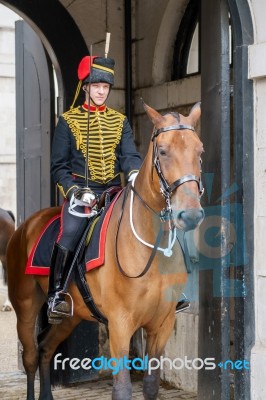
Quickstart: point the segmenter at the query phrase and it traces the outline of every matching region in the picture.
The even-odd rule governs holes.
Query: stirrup
[[[189,307],[190,309],[190,302],[189,300],[184,293],[182,293],[184,298],[183,298],[177,302],[176,307],[176,309],[175,314],[179,313],[179,312],[187,310]]]
[[[52,325],[57,325],[62,323],[63,319],[63,317],[57,316],[51,313],[49,313],[48,316],[48,323]]]
[[[54,297],[53,296],[52,303],[48,305],[50,310],[49,313],[49,318],[54,316],[54,318],[61,317],[72,317],[73,315],[73,301],[72,297],[68,292],[60,291],[58,293],[57,291]],[[70,311],[68,312],[66,312],[58,310],[55,309],[56,303],[58,300],[60,296],[60,295],[67,296],[70,298]],[[66,299],[61,301],[65,301],[66,303]]]

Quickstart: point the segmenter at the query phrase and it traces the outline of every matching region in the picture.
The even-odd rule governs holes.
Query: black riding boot
[[[72,316],[72,304],[70,305],[65,299],[65,295],[62,291],[64,283],[69,271],[69,269],[73,260],[73,253],[56,243],[55,243],[52,254],[51,258],[50,273],[49,281],[48,300],[48,309],[47,313],[48,317],[48,322],[52,324],[58,324],[62,322],[62,317],[67,316]]]

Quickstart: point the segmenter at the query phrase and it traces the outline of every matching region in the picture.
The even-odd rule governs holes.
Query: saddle
[[[94,216],[88,220],[88,225],[80,242],[76,250],[73,263],[71,267],[73,271],[72,277],[77,285],[83,297],[84,301],[92,313],[93,317],[102,323],[107,324],[107,320],[97,309],[93,300],[85,277],[85,273],[104,264],[105,252],[105,242],[108,224],[112,213],[113,208],[122,191],[121,187],[111,187],[104,192],[100,199],[98,208],[99,212]],[[50,262],[53,245],[57,238],[60,227],[60,214],[50,219],[37,239],[29,256],[26,267],[25,274],[42,275],[49,275],[50,271]]]
[[[112,186],[104,191],[100,197],[98,204],[98,208],[101,209],[107,207],[115,197],[117,194],[117,193],[122,191],[122,187],[118,186]]]

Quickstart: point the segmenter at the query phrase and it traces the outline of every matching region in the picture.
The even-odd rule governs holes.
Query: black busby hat
[[[95,83],[104,82],[109,84],[112,85],[114,84],[114,68],[115,62],[112,58],[108,58],[96,57],[96,59],[95,57],[91,66],[91,73],[84,79],[84,83]]]
[[[74,99],[71,108],[73,108],[76,100],[79,94],[82,84],[87,83],[95,83],[104,82],[113,85],[114,83],[114,68],[115,62],[113,59],[105,57],[105,58],[100,57],[96,56],[84,56],[80,62],[78,68],[78,75],[79,81]]]

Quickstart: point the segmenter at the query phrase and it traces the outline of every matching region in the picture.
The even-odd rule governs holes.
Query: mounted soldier
[[[40,374],[40,399],[52,400],[50,365],[52,357],[61,342],[66,339],[81,320],[98,321],[108,325],[111,360],[128,359],[131,338],[138,329],[143,328],[146,332],[146,354],[149,360],[160,359],[175,324],[176,299],[180,297],[187,283],[188,270],[184,257],[184,251],[177,237],[179,231],[184,233],[197,228],[204,218],[204,211],[199,203],[203,190],[201,178],[201,157],[203,145],[195,131],[195,126],[200,117],[200,105],[196,103],[187,117],[175,112],[162,115],[147,105],[143,106],[154,126],[147,154],[135,179],[127,185],[103,211],[89,221],[97,220],[95,230],[103,217],[108,220],[104,226],[105,238],[100,247],[103,252],[98,263],[91,268],[91,243],[99,237],[94,233],[84,249],[83,240],[87,235],[87,229],[95,225],[88,224],[77,247],[73,261],[75,279],[70,283],[68,289],[66,284],[71,276],[72,266],[62,289],[60,301],[67,292],[75,305],[72,318],[66,318],[56,313],[50,317],[62,321],[61,330],[52,324],[40,333],[36,347],[36,318],[45,300],[48,285],[49,261],[45,257],[50,251],[50,232],[48,226],[54,229],[53,241],[58,249],[55,260],[59,269],[58,275],[52,272],[56,290],[60,290],[61,280],[65,272],[61,269],[60,258],[67,271],[71,251],[62,240],[65,229],[64,222],[57,241],[59,226],[52,224],[60,219],[61,207],[46,208],[34,214],[21,224],[12,236],[7,249],[9,296],[16,314],[18,335],[23,347],[23,363],[27,376],[27,400],[33,400],[35,374],[39,366]],[[132,400],[132,386],[129,369],[123,366],[114,377],[112,396],[114,400]],[[146,399],[157,399],[160,383],[160,369],[153,367],[151,372],[145,370],[143,381],[143,394]],[[66,187],[79,192],[78,201],[89,204],[89,214],[93,212],[95,197],[91,190],[75,185],[80,176]],[[39,251],[45,260],[40,264],[34,264],[32,257]],[[74,206],[86,208],[78,203],[70,204],[65,192],[71,213]],[[78,221],[75,230],[88,218],[75,217]],[[73,217],[65,205],[61,214]],[[77,235],[67,238],[72,246]],[[41,248],[40,242],[48,244],[49,249]],[[47,240],[39,239],[48,232]],[[74,133],[70,138],[76,143]],[[77,254],[81,255],[76,263]],[[88,199],[83,199],[84,193]]]
[[[92,213],[97,204],[97,199],[107,189],[113,187],[121,187],[120,173],[124,172],[126,181],[132,180],[137,174],[142,162],[140,154],[136,151],[132,130],[126,117],[117,111],[108,107],[106,102],[114,82],[114,69],[115,61],[110,58],[85,56],[81,61],[78,67],[79,86],[72,107],[60,116],[53,139],[51,161],[51,173],[54,181],[65,199],[62,207],[60,232],[54,246],[51,259],[48,298],[48,318],[50,323],[54,324],[61,323],[62,317],[71,315],[70,304],[65,299],[65,294],[61,291],[73,260],[75,249],[88,223],[88,219],[79,216],[88,216],[87,212]],[[73,107],[81,86],[85,94],[85,102],[77,107]]]

